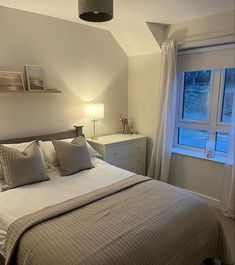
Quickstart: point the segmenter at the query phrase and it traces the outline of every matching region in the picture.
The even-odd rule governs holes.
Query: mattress
[[[13,222],[22,217],[49,206],[55,205],[76,197],[113,184],[124,179],[134,175],[134,173],[113,166],[97,158],[92,158],[92,162],[95,167],[91,169],[82,171],[71,176],[61,177],[58,169],[49,170],[48,173],[51,181],[48,181],[21,187],[3,192],[0,193],[0,252],[3,256],[4,243],[5,245],[7,231],[9,227]]]

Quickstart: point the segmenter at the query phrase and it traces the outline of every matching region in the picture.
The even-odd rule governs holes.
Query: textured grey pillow
[[[2,189],[5,190],[12,189],[21,186],[38,182],[45,181],[49,179],[45,171],[38,142],[36,141],[31,144],[22,152],[12,148],[0,145],[0,161],[2,168],[6,185],[4,185]]]
[[[66,176],[78,172],[82,170],[89,169],[94,167],[92,164],[85,139],[82,137],[76,137],[71,143],[60,140],[53,140],[53,144],[55,148],[57,156],[59,161],[61,173],[62,176]]]

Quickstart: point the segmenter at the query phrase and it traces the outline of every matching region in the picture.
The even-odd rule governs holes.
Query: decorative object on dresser
[[[89,103],[91,104],[86,104],[85,109],[85,114],[86,118],[90,118],[93,123],[93,136],[91,138],[92,140],[96,140],[99,138],[96,135],[96,123],[98,120],[99,119],[103,119],[104,117],[104,104],[100,103]]]
[[[129,124],[128,119],[124,117],[123,118],[120,114],[120,120],[122,124],[122,134],[133,134],[134,132],[134,130],[131,124]]]
[[[44,72],[44,68],[42,66],[30,65],[25,65],[26,77],[27,78],[28,90],[45,90]]]
[[[129,130],[128,119],[121,116],[120,115],[120,120],[122,124],[122,134],[128,134],[129,132]]]
[[[112,135],[102,136],[97,140],[87,139],[88,143],[97,151],[102,155],[102,159],[107,162],[113,165],[133,172],[138,174],[145,175],[146,151],[146,136],[135,134],[130,135],[130,134],[116,134]]]
[[[22,73],[20,72],[1,71],[0,71],[0,91],[6,92],[13,91],[25,91],[24,84],[22,76]]]

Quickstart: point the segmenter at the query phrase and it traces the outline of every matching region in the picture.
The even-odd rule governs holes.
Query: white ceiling
[[[114,0],[114,19],[109,22],[99,24],[95,23],[89,23],[81,21],[78,17],[78,13],[77,0],[0,0],[0,6],[9,7],[41,14],[98,27],[109,30],[127,54],[128,56],[132,56],[154,52],[160,49],[145,22],[154,22],[166,24],[172,24],[192,19],[220,13],[234,9],[234,0]]]

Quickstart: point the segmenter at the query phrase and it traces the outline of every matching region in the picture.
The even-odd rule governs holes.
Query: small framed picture
[[[0,72],[0,90],[9,91],[20,91],[25,90],[24,84],[21,71],[20,72],[1,71]]]
[[[29,65],[25,65],[26,77],[27,78],[28,90],[32,90],[36,91],[45,90],[44,72],[44,68],[41,66]]]

